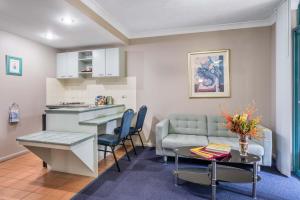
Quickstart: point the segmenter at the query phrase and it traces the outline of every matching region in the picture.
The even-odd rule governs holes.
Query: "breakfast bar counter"
[[[68,148],[77,144],[85,141],[95,136],[94,135],[94,134],[67,132],[44,131],[42,131],[40,132],[39,132],[23,136],[17,138],[17,141],[25,144],[26,143],[34,143],[34,146],[44,146],[45,144],[50,145],[57,145],[62,146],[62,149]]]
[[[98,161],[104,157],[103,153],[97,152],[99,147],[97,141],[98,134],[113,134],[113,130],[120,125],[121,118],[125,109],[125,105],[103,105],[105,106],[91,107],[69,108],[46,109],[46,131],[39,132],[17,138],[17,141],[35,154],[48,164],[49,168],[52,170],[95,177],[98,176]]]
[[[48,109],[47,108],[46,113],[63,113],[61,112],[70,113],[80,113],[93,111],[100,110],[109,109],[111,108],[122,107],[125,105],[102,105],[98,106],[94,106],[78,107],[68,107],[53,109]]]
[[[121,119],[123,114],[123,112],[120,112],[120,113],[105,115],[100,116],[94,119],[84,121],[80,122],[79,123],[79,124],[84,125],[100,125],[105,124],[111,121],[118,120],[116,119]]]
[[[38,156],[45,162],[46,162],[51,170],[76,174],[94,176],[95,174],[95,169],[97,169],[97,163],[94,162],[94,158],[98,151],[93,148],[93,144],[97,138],[94,134],[82,133],[66,132],[44,131],[39,132],[23,136],[17,138],[17,141],[22,145]]]

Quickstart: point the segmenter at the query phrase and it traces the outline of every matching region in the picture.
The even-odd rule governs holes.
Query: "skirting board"
[[[20,151],[6,156],[0,158],[0,162],[3,162],[19,156],[25,154],[29,152],[26,148],[25,150]]]

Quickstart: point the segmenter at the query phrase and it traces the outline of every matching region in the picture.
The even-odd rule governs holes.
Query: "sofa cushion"
[[[178,147],[187,146],[204,146],[208,144],[208,141],[207,136],[193,135],[175,134],[169,134],[169,135],[165,137],[162,141],[162,147],[164,148],[173,149]]]
[[[230,137],[208,137],[208,142],[211,143],[227,144],[231,146],[233,148],[231,149],[239,150],[239,140],[238,138]],[[263,156],[264,154],[264,150],[263,146],[262,146],[255,142],[250,140],[248,140],[249,143],[248,148],[248,152],[255,155],[259,156]]]
[[[208,125],[208,136],[228,137],[237,137],[237,135],[228,130],[225,126],[226,125],[224,117],[220,116],[207,116]]]
[[[169,124],[169,133],[172,134],[185,134],[198,135],[202,135],[207,136],[207,120],[206,115],[195,115],[173,114],[169,116],[170,123]]]

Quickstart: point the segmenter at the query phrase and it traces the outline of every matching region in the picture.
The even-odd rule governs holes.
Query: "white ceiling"
[[[217,30],[271,25],[274,21],[271,20],[275,9],[282,0],[125,0],[80,0],[106,20],[117,29],[129,38],[145,37],[176,34]],[[64,0],[0,0],[0,30],[4,30],[45,44],[53,47],[62,49],[88,46],[114,44],[123,44],[120,40]],[[61,25],[60,18],[65,16],[69,16],[75,19],[76,23],[71,26]],[[46,32],[51,32],[58,37],[53,40],[48,40],[42,37]]]
[[[98,10],[102,11],[102,15],[115,26],[120,28],[122,32],[131,38],[136,37],[143,37],[170,34],[174,33],[197,32],[196,30],[207,29],[207,27],[216,26],[233,25],[235,24],[247,26],[248,23],[250,26],[270,24],[270,18],[274,12],[274,10],[282,0],[126,0],[81,0],[84,2],[91,2],[98,3]]]
[[[94,22],[63,0],[0,0],[0,30],[8,31],[27,38],[37,41],[56,48],[70,48],[82,46],[99,45],[122,43],[122,42],[107,31]],[[67,26],[60,23],[60,19],[65,16],[69,16],[76,20],[72,26]],[[47,32],[51,32],[57,36],[57,39],[49,40],[42,37]]]

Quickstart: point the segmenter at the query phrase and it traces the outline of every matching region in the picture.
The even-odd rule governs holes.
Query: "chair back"
[[[131,109],[129,109],[125,111],[122,117],[121,125],[120,128],[119,139],[124,139],[129,133],[129,132],[131,125],[132,120],[134,115],[134,111]]]
[[[143,105],[142,108],[141,106],[138,112],[137,120],[136,122],[135,131],[141,131],[144,123],[145,118],[147,111],[147,106]]]

